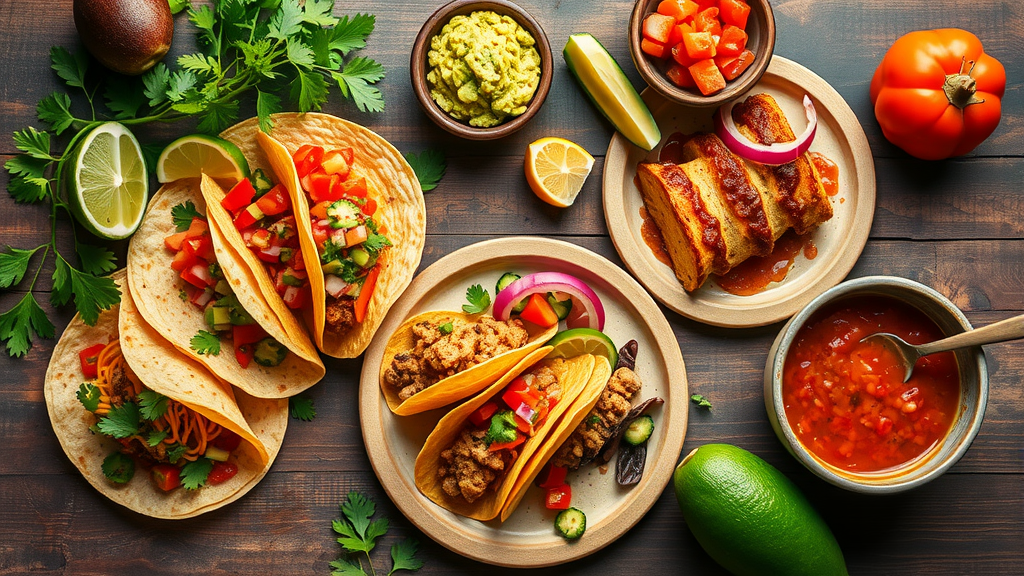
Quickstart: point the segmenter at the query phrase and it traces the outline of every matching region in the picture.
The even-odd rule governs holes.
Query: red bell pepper
[[[255,194],[255,190],[248,178],[244,178],[233,187],[221,201],[221,205],[227,210],[232,213],[250,204]]]
[[[97,362],[99,353],[106,347],[106,344],[96,344],[86,348],[79,353],[82,370],[83,374],[86,379],[95,379],[98,374]]]
[[[151,479],[158,488],[166,492],[173,490],[181,486],[180,475],[180,468],[174,465],[168,464],[156,464],[151,470]]]
[[[469,415],[469,420],[477,427],[483,427],[490,419],[499,407],[498,403],[493,401],[489,401]]]
[[[524,320],[545,328],[558,324],[558,318],[553,308],[542,294],[532,294],[529,298],[526,306],[520,314],[520,317]],[[713,66],[713,61],[709,60]]]
[[[538,477],[538,487],[546,489],[555,488],[560,486],[566,484],[565,479],[567,475],[567,468],[548,463]]]
[[[226,481],[234,477],[238,471],[237,465],[231,462],[227,462],[215,461],[211,470],[207,477],[207,483],[215,485]]]
[[[257,200],[257,206],[263,214],[268,216],[280,214],[290,208],[290,200],[286,189],[283,185],[278,184]]]
[[[563,510],[569,508],[571,504],[571,487],[567,484],[564,484],[547,490],[545,506],[549,509],[556,510]]]
[[[237,348],[244,345],[256,343],[267,336],[267,332],[258,324],[232,325],[232,343]]]
[[[367,309],[373,293],[380,270],[380,266],[374,266],[366,275],[365,280],[354,307],[354,313],[356,321],[360,323],[365,319]]]

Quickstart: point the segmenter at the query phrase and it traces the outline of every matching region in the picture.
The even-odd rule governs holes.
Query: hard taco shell
[[[412,348],[414,339],[413,326],[421,322],[442,323],[454,320],[471,323],[475,322],[479,316],[461,312],[443,311],[429,311],[417,315],[405,321],[390,337],[384,351],[379,378],[382,392],[390,409],[397,415],[410,415],[442,407],[475,394],[493,383],[525,357],[551,339],[557,331],[557,325],[541,330],[531,325],[526,326],[535,329],[526,345],[520,348],[503,353],[456,374],[443,379],[403,401],[399,396],[399,391],[384,383],[384,373],[391,364],[395,356]]]
[[[139,317],[122,273],[113,275],[123,291],[121,307],[102,312],[95,326],[88,326],[76,315],[55,347],[44,381],[44,395],[52,426],[64,451],[90,484],[113,501],[141,514],[158,518],[177,519],[192,517],[225,505],[241,497],[263,478],[279,451],[287,425],[287,401],[259,399],[232,388],[214,377],[200,365],[180,353]],[[119,444],[103,435],[90,433],[89,428],[96,420],[78,401],[76,393],[83,380],[78,352],[84,347],[114,337],[120,337],[124,357],[138,377],[150,389],[182,403],[206,417],[240,435],[244,440],[232,455],[239,469],[234,477],[220,484],[205,486],[193,491],[181,488],[165,493],[151,482],[145,469],[138,467],[132,481],[122,485],[113,483],[104,476],[100,465],[107,456],[118,449]]]
[[[529,462],[532,455],[545,441],[564,413],[568,410],[588,382],[594,367],[594,356],[588,354],[565,360],[562,364],[564,371],[559,377],[563,396],[549,414],[546,421],[535,434],[522,445],[522,450],[496,488],[470,503],[461,498],[450,498],[444,491],[437,473],[442,452],[454,443],[470,414],[498,393],[516,377],[534,367],[552,360],[542,360],[550,351],[552,347],[543,347],[528,355],[508,372],[479,395],[455,408],[440,420],[434,430],[428,437],[415,462],[414,472],[417,488],[428,498],[443,508],[460,515],[483,521],[491,520],[498,516],[504,504],[511,494],[516,481]]]
[[[206,204],[197,179],[184,179],[165,185],[152,198],[142,223],[130,242],[127,258],[128,282],[143,319],[183,353],[206,367],[218,377],[254,396],[266,398],[280,398],[292,396],[317,383],[325,374],[325,368],[305,332],[283,324],[257,288],[245,266],[239,263],[239,253],[225,242],[222,234],[211,225],[211,235],[217,259],[242,307],[272,336],[291,351],[280,365],[271,367],[252,362],[245,369],[237,362],[230,339],[222,339],[222,349],[218,355],[198,354],[190,346],[190,340],[201,330],[210,330],[202,313],[194,304],[180,297],[181,285],[178,272],[169,267],[174,256],[164,246],[164,238],[176,232],[171,211],[174,206],[191,200],[201,213],[205,213]]]

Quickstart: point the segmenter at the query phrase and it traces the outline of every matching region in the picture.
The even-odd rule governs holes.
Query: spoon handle
[[[930,343],[918,346],[921,355],[924,355],[961,348],[1024,338],[1024,315],[1019,315],[976,329]]]

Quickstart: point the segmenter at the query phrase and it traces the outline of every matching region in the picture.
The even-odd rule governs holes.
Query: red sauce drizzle
[[[852,298],[838,302],[814,314],[796,335],[785,363],[783,377],[783,399],[788,421],[802,444],[823,461],[839,469],[851,472],[871,472],[890,469],[915,460],[940,443],[950,429],[958,410],[960,390],[956,358],[950,351],[919,358],[910,381],[902,383],[903,372],[889,351],[878,344],[859,342],[867,335],[882,331],[896,334],[911,343],[919,344],[942,338],[943,334],[931,319],[915,308],[891,298],[873,296]]]
[[[791,230],[778,239],[771,254],[764,256],[753,256],[742,262],[723,275],[717,277],[717,282],[722,289],[732,294],[743,296],[748,296],[762,292],[771,282],[779,282],[785,279],[797,256],[802,252],[809,259],[813,259],[817,254],[817,248],[813,245],[810,236],[798,236]]]
[[[750,235],[750,239],[757,245],[756,254],[769,254],[772,250],[774,239],[760,195],[749,181],[746,171],[739,161],[725,146],[720,139],[712,135],[703,135],[693,140],[704,156],[710,161],[714,168],[714,172],[727,201],[727,205],[740,222],[745,225]]]
[[[657,260],[671,267],[672,263],[666,247],[665,246],[663,237],[657,225],[645,206],[641,206],[639,213],[642,219],[641,231],[641,235],[644,241],[650,249]]]
[[[683,153],[683,147],[689,140],[693,138],[694,134],[684,134],[680,132],[675,132],[669,136],[661,150],[659,156],[660,163],[670,163],[679,164],[684,163],[686,159]]]
[[[829,158],[818,152],[810,152],[810,158],[815,168],[820,175],[823,187],[827,195],[831,197],[837,195],[839,191],[839,168],[837,164]]]

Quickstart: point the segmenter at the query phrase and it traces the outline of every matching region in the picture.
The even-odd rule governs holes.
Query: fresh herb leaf
[[[51,302],[55,305],[62,305],[67,303],[73,294],[76,308],[82,319],[89,326],[95,325],[101,310],[106,310],[119,303],[120,299],[120,292],[113,280],[108,277],[98,277],[80,271],[70,266],[63,257],[57,254],[55,271],[52,277],[53,281],[53,291],[51,295]]]
[[[101,432],[114,438],[126,438],[134,435],[139,432],[140,424],[140,414],[138,405],[133,402],[126,402],[118,406],[113,406],[105,417],[101,418],[97,424]]]
[[[40,338],[52,338],[54,334],[54,327],[30,291],[11,309],[0,315],[0,341],[5,342],[9,355],[13,357],[19,357],[27,353],[31,346],[30,329]]]
[[[149,100],[149,106],[154,107],[166,101],[167,99],[167,92],[170,81],[170,71],[163,62],[159,62],[142,76],[144,87],[143,93]]]
[[[370,233],[363,244],[363,248],[367,250],[371,255],[375,255],[385,248],[393,245],[391,241],[384,235],[377,233]]]
[[[316,415],[313,399],[305,396],[294,396],[289,399],[291,417],[297,419],[304,421],[312,421]]]
[[[147,437],[147,442],[150,447],[154,447],[158,445],[166,439],[169,435],[168,431],[164,430],[152,430]]]
[[[103,247],[82,243],[77,244],[77,250],[82,269],[86,274],[98,275],[105,274],[113,271],[117,268],[116,263],[116,257],[113,252]]]
[[[595,414],[588,417],[586,421],[587,425],[595,426],[602,423],[601,417]]]
[[[189,20],[201,30],[200,38],[207,45],[211,47],[212,51],[216,53],[220,51],[220,47],[218,43],[218,37],[215,31],[216,17],[213,11],[209,6],[203,5],[197,9],[193,8],[189,8],[188,12]]]
[[[327,101],[328,88],[323,76],[316,72],[309,72],[300,70],[291,85],[291,98],[299,102],[299,111],[303,113],[320,109],[323,103]],[[348,93],[343,90],[343,94],[348,97]]]
[[[393,567],[388,576],[390,576],[399,570],[416,571],[424,565],[423,561],[415,558],[418,546],[418,542],[414,539],[404,539],[394,544],[391,549],[391,555],[393,562]]]
[[[205,112],[196,128],[201,132],[212,134],[216,134],[222,131],[236,121],[238,117],[239,105],[237,101],[227,102],[216,101],[207,103],[205,107]]]
[[[300,31],[303,23],[303,9],[299,4],[299,0],[282,0],[280,6],[271,16],[269,24],[268,36],[275,39],[284,40]]]
[[[101,390],[96,386],[89,383],[82,383],[77,391],[76,396],[85,409],[91,412],[96,412],[100,402]]]
[[[8,246],[9,252],[0,252],[0,288],[8,288],[20,283],[26,273],[32,257],[41,247],[31,250],[24,250],[18,249]]]
[[[23,152],[34,158],[45,160],[57,160],[50,153],[51,140],[49,132],[39,132],[35,128],[30,126],[23,130],[14,132],[13,137],[16,147]]]
[[[263,132],[268,133],[273,129],[273,122],[270,116],[282,110],[280,98],[272,93],[257,90],[257,96],[256,109],[260,128]]]
[[[331,576],[367,576],[365,571],[362,568],[358,562],[354,563],[344,558],[339,558],[330,562],[329,565],[336,570],[331,571]]]
[[[342,531],[335,529],[336,532],[354,538],[363,539],[369,525],[371,519],[375,512],[375,505],[373,501],[356,492],[350,492],[347,496],[346,501],[341,504],[341,510],[344,516],[345,520],[340,521],[346,528]]]
[[[439,325],[438,330],[443,335],[447,335],[453,333],[453,323],[449,321],[449,322]]]
[[[181,468],[180,477],[183,487],[188,490],[194,490],[204,485],[213,467],[213,461],[208,458],[202,457],[194,461],[186,464]]]
[[[88,55],[82,50],[78,50],[74,55],[63,47],[53,46],[50,51],[51,61],[51,66],[69,87],[75,87],[85,89],[85,76],[88,66]]]
[[[171,447],[167,449],[167,453],[168,461],[172,464],[177,463],[184,455],[188,450],[187,446],[183,445],[179,443],[174,443]]]
[[[174,206],[171,211],[173,222],[178,232],[186,231],[190,226],[194,218],[199,218],[205,220],[205,216],[198,211],[192,201],[189,200],[185,202]]]
[[[330,73],[345,97],[351,97],[359,110],[365,112],[382,112],[385,104],[381,91],[370,85],[384,78],[384,69],[379,63],[362,57],[356,57],[346,64],[341,71]]]
[[[406,153],[404,157],[413,169],[421,186],[421,189],[425,192],[435,189],[437,185],[446,173],[446,159],[444,153],[439,150],[432,149],[428,149],[421,152],[418,156],[413,153]]]
[[[75,121],[75,117],[70,113],[71,99],[66,93],[52,93],[39,102],[36,109],[39,119],[51,126],[51,127],[58,136],[73,125]]]
[[[197,334],[190,339],[190,346],[197,354],[204,355],[210,355],[214,356],[219,355],[221,348],[221,343],[219,337],[215,334],[202,329]]]
[[[480,284],[471,285],[467,290],[466,297],[469,303],[462,306],[462,309],[469,314],[476,314],[484,311],[490,306],[491,302],[490,296],[487,290],[482,288]]]
[[[169,0],[169,4],[172,14],[178,14],[183,10],[191,7],[190,0]]]
[[[103,472],[105,477],[118,484],[124,484],[128,482],[133,478],[135,466],[133,461],[130,457],[119,452],[113,452],[105,458],[101,466]]]
[[[700,394],[693,394],[690,398],[691,402],[695,403],[698,407],[705,408],[711,410],[712,408],[712,404],[707,398]]]
[[[287,58],[293,65],[307,69],[311,68],[314,62],[314,55],[313,50],[300,39],[296,38],[289,38],[286,45],[287,46],[286,53]]]
[[[49,193],[49,180],[43,177],[21,176],[13,176],[8,183],[8,191],[17,203],[34,203],[39,202],[47,198]]]
[[[334,0],[305,0],[304,9],[303,22],[315,25],[319,27],[324,26],[328,27],[338,24],[338,19],[332,16],[332,12]]]
[[[350,19],[347,15],[341,17],[341,18],[332,30],[329,46],[330,50],[340,52],[343,57],[354,51],[366,47],[366,38],[373,32],[375,25],[375,16],[366,14],[358,13]]]
[[[154,421],[161,417],[166,413],[168,406],[168,397],[148,389],[143,391],[138,394],[140,404],[140,412],[143,419],[150,421]]]
[[[107,80],[104,95],[107,108],[115,113],[115,119],[121,120],[135,118],[142,106],[146,104],[147,98],[134,79],[130,80],[122,77],[112,77]]]

